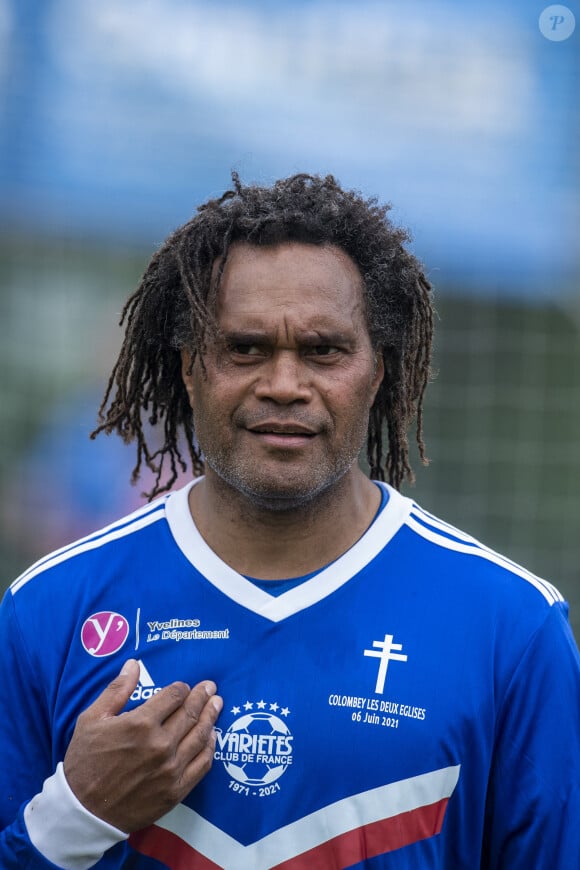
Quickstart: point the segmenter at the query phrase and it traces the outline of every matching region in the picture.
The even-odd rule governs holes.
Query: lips
[[[285,453],[303,450],[319,433],[320,429],[316,429],[304,423],[292,420],[283,421],[277,420],[267,420],[258,422],[254,421],[248,423],[245,427],[247,432],[259,443],[268,450],[281,451]]]
[[[307,427],[302,424],[291,422],[284,423],[276,422],[266,422],[247,427],[250,432],[257,434],[263,434],[287,436],[312,437],[318,433],[316,431]]]

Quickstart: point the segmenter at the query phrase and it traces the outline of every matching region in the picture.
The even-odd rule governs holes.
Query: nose
[[[296,402],[309,402],[312,397],[312,390],[310,382],[308,369],[295,352],[288,350],[281,350],[274,353],[268,363],[261,368],[260,377],[255,386],[255,396],[260,399],[268,399],[279,404],[290,404]]]

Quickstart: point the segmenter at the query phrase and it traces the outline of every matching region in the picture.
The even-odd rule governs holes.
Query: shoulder
[[[550,582],[538,576],[509,558],[497,552],[472,536],[423,509],[413,501],[406,523],[409,529],[419,538],[427,542],[440,554],[440,558],[447,559],[450,564],[454,563],[458,566],[469,567],[469,576],[477,576],[482,572],[488,584],[494,582],[506,591],[520,592],[526,596],[530,593],[533,600],[537,595],[550,606],[564,600],[558,589]]]
[[[113,625],[122,633],[122,646],[134,629],[136,609],[143,585],[159,579],[159,567],[155,557],[164,550],[164,542],[168,540],[165,518],[166,496],[106,526],[43,557],[15,580],[5,594],[0,611],[0,632],[5,643],[13,645],[16,657],[25,655],[31,663],[31,672],[43,674],[54,688],[54,676],[73,649],[79,651],[86,644],[95,644],[108,638]]]
[[[141,546],[148,530],[161,520],[165,519],[165,511],[168,495],[155,501],[86,536],[56,550],[41,558],[15,579],[6,593],[14,598],[26,597],[26,592],[32,592],[37,597],[42,590],[52,593],[62,583],[72,594],[74,583],[87,574],[95,574],[103,563],[109,564],[124,551],[137,544]]]
[[[540,625],[553,607],[567,614],[567,605],[556,586],[506,556],[499,553],[467,533],[425,510],[414,501],[389,488],[390,500],[400,516],[400,523],[391,543],[399,563],[405,565],[405,576],[413,583],[422,599],[429,596],[442,606],[464,618],[488,620],[488,624],[519,624],[528,633]]]

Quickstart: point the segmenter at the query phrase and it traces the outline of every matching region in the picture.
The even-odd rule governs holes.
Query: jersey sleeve
[[[12,595],[10,591],[5,594],[0,610],[0,632],[1,644],[0,667],[0,797],[0,866],[9,870],[26,867],[42,870],[55,867],[43,858],[31,844],[23,817],[24,804],[42,789],[43,782],[52,772],[48,714],[46,700],[43,696],[39,675],[35,674],[25,648],[16,617]]]
[[[96,865],[105,850],[128,836],[91,814],[77,801],[67,784],[61,764],[55,765],[50,738],[50,718],[47,701],[42,692],[41,681],[30,660],[18,625],[12,594],[8,591],[0,608],[1,655],[0,660],[0,821],[0,866],[5,870],[50,870],[66,868],[81,870]]]
[[[22,807],[14,821],[0,832],[0,866],[6,870],[55,870],[61,869],[40,854],[31,843],[24,820]]]
[[[490,870],[511,870],[515,868],[542,867],[558,870],[580,867],[580,686],[580,657],[568,623],[566,605],[554,604],[541,627],[533,637],[515,670],[501,704],[497,721],[494,760],[489,783],[483,868]]]

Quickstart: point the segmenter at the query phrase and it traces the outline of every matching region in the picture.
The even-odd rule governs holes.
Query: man
[[[383,207],[340,188],[332,177],[294,176],[269,188],[243,186],[234,174],[234,189],[205,205],[161,247],[125,308],[126,338],[106,391],[99,428],[137,442],[136,476],[144,464],[157,475],[151,505],[43,559],[13,583],[2,606],[0,860],[2,868],[320,868],[572,868],[580,865],[580,663],[557,589],[419,508],[397,490],[410,475],[407,432],[415,417],[420,454],[424,458],[421,417],[430,359],[432,316],[429,284]],[[165,496],[188,456],[196,477],[186,488]],[[161,427],[165,441],[153,450],[144,434],[149,424]],[[370,478],[356,460],[366,439]]]

